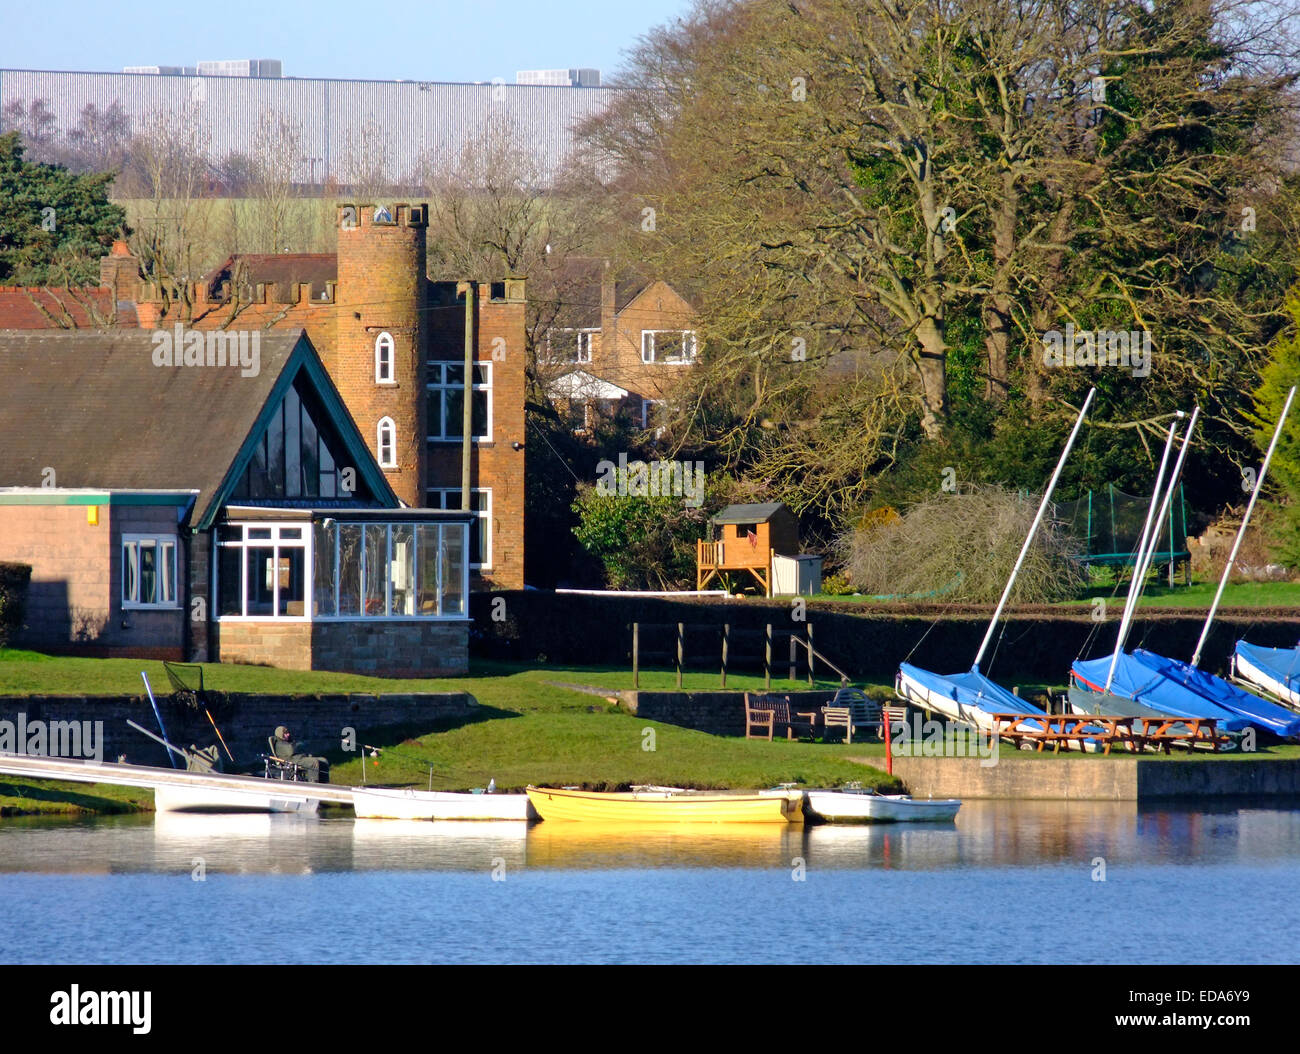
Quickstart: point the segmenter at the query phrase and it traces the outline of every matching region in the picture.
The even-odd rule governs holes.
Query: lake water
[[[1158,808],[1106,803],[967,802],[953,825],[687,827],[632,834],[601,833],[584,824],[443,824],[281,816],[145,816],[85,820],[0,820],[0,963],[508,962],[547,963],[1042,963],[1295,963],[1300,906],[1300,811],[1271,804]]]

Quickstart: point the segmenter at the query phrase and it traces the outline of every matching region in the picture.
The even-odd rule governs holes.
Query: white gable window
[[[644,363],[685,364],[693,362],[696,356],[696,335],[694,331],[670,330],[642,330],[642,359]]]
[[[377,426],[377,441],[378,461],[381,468],[397,468],[395,449],[395,424],[391,418],[385,417],[380,419]]]
[[[126,533],[122,539],[122,602],[124,608],[178,608],[177,591],[177,540],[175,535],[146,536]]]
[[[387,332],[381,332],[375,340],[375,380],[377,384],[395,384],[394,351],[394,342],[392,336]]]

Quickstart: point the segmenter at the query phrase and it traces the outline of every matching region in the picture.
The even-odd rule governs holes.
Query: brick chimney
[[[134,303],[139,299],[141,280],[138,260],[132,255],[126,242],[119,240],[114,242],[110,253],[100,260],[100,288],[115,289],[114,300]]]

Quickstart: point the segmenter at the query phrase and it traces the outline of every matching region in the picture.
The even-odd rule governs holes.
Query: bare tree
[[[305,213],[295,177],[301,173],[302,132],[300,123],[284,115],[268,111],[261,116],[249,160],[249,189],[252,199],[249,210],[250,229],[241,239],[261,251],[275,253],[302,248],[299,236]]]
[[[154,111],[147,117],[132,144],[132,154],[147,187],[148,198],[132,239],[133,250],[147,279],[158,284],[166,307],[176,300],[185,321],[192,316],[193,299],[190,283],[198,278],[210,252],[208,227],[211,211],[203,197],[208,182],[207,139],[193,101],[184,110],[173,112]]]

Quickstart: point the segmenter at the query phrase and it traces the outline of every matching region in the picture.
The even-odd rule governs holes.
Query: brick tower
[[[337,338],[329,372],[397,496],[410,507],[426,506],[424,489],[426,450],[425,356],[427,345],[426,241],[427,205],[385,205],[341,203],[337,209]]]

